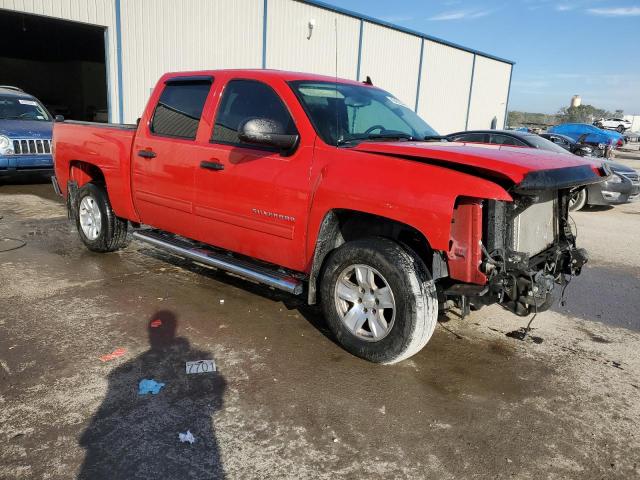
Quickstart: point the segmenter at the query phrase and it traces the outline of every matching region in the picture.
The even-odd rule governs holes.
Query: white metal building
[[[139,117],[151,89],[160,75],[168,71],[231,68],[269,68],[311,72],[362,80],[369,76],[374,84],[390,91],[420,114],[441,134],[466,129],[489,128],[495,116],[498,127],[505,123],[513,62],[316,1],[277,0],[0,0],[0,84],[17,84],[73,118],[100,119],[132,123]]]

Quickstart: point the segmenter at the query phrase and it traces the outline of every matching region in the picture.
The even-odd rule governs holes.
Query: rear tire
[[[320,287],[321,303],[328,324],[338,342],[348,351],[357,356],[376,363],[392,364],[403,360],[419,352],[431,338],[437,323],[438,305],[435,285],[423,263],[415,254],[402,248],[399,244],[384,238],[375,237],[350,242],[333,251],[327,260]]]
[[[569,205],[569,211],[578,211],[584,208],[587,204],[588,199],[588,195],[586,189],[582,189],[580,192],[570,198]]]
[[[624,133],[625,129],[626,128],[622,125],[619,125],[616,130],[620,133]]]
[[[75,211],[76,225],[80,238],[89,250],[102,253],[116,251],[128,245],[128,222],[116,216],[111,207],[107,193],[103,186],[92,183],[87,183],[78,190],[76,198]]]

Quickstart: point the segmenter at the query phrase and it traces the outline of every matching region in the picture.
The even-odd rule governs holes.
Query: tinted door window
[[[211,80],[199,81],[167,82],[154,113],[150,128],[152,133],[159,135],[189,139],[195,139],[203,108],[211,86]]]
[[[214,128],[211,138],[211,142],[245,146],[249,148],[266,148],[242,142],[238,137],[238,131],[241,125],[249,119],[258,118],[268,118],[280,124],[286,134],[296,135],[297,132],[292,118],[281,99],[272,88],[261,82],[250,80],[232,80],[226,85],[217,113]]]
[[[487,135],[480,133],[472,133],[468,134],[464,134],[455,136],[452,140],[458,142],[470,142],[483,143],[487,143]]]

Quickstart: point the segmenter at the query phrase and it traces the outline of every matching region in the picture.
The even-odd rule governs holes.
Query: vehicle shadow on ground
[[[45,174],[41,173],[22,173],[15,176],[0,176],[0,194],[31,194],[47,200],[55,200],[62,201],[60,197],[56,194],[51,182],[52,173]],[[49,184],[49,188],[44,187],[45,184]]]
[[[296,296],[228,274],[223,271],[203,266],[184,258],[171,255],[165,252],[144,247],[138,251],[142,254],[172,265],[243,290],[266,299],[283,304],[287,310],[295,310],[310,324],[330,341],[342,348],[327,325],[320,305],[308,305],[306,291],[301,296]],[[441,324],[450,320],[446,315],[441,313],[438,320]],[[450,329],[444,329],[452,333]]]
[[[585,208],[581,211],[588,212],[606,212],[611,210],[615,207],[611,205],[590,205]]]
[[[6,176],[0,177],[0,188],[4,185],[24,185],[37,184],[50,183],[53,173],[21,173],[14,176]]]
[[[150,348],[136,357],[120,365],[109,373],[107,394],[78,442],[87,451],[78,478],[83,479],[143,478],[210,479],[224,479],[223,467],[212,421],[213,414],[222,408],[227,381],[216,372],[186,375],[184,362],[211,359],[207,352],[193,349],[186,338],[176,336],[178,321],[176,314],[166,309],[153,314],[148,322],[148,336]],[[144,379],[154,380],[165,384],[158,393],[138,394],[139,382]],[[181,443],[178,434],[189,430],[195,438],[195,443]]]

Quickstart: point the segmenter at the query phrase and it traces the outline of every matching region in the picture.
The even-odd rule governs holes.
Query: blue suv
[[[51,150],[51,144],[53,119],[45,107],[34,97],[16,87],[0,86],[0,177],[16,174],[22,172],[53,172],[53,160]]]

